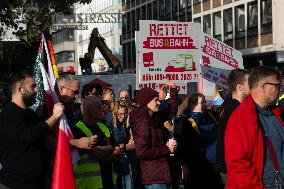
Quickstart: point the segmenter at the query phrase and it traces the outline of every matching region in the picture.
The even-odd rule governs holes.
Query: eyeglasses
[[[118,118],[119,117],[123,116],[127,116],[128,115],[127,111],[126,113],[117,113]]]
[[[124,100],[129,99],[131,98],[127,96],[125,97],[120,97],[120,100]]]
[[[71,90],[72,91],[74,95],[77,95],[81,92],[78,90],[74,90],[70,88],[64,86],[65,88]]]
[[[265,84],[272,85],[278,88],[279,90],[281,86],[281,83],[272,83],[266,82],[268,83],[263,83]]]
[[[128,106],[129,105],[127,101],[125,100],[127,99],[120,99],[117,101],[117,105],[126,106]]]

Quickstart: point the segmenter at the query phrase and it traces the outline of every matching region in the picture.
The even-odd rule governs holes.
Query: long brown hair
[[[190,95],[188,99],[188,107],[191,112],[192,112],[195,107],[197,106],[198,102],[198,98],[205,98],[205,96],[201,93],[195,93],[191,95]]]
[[[195,107],[196,107],[198,103],[198,99],[199,97],[204,98],[206,97],[203,94],[199,93],[195,93],[193,94],[192,94],[185,98],[178,108],[178,110],[177,115],[179,116],[180,115],[184,115],[185,111],[186,110],[188,109],[191,113]]]
[[[189,99],[188,95],[182,102],[179,106],[178,109],[177,116],[185,115],[185,110],[188,109],[188,97]]]

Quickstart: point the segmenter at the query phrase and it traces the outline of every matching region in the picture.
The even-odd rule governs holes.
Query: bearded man
[[[45,136],[52,128],[63,113],[64,107],[61,103],[54,104],[53,113],[46,121],[41,121],[34,111],[28,108],[35,103],[36,94],[38,90],[32,75],[25,73],[21,73],[14,76],[11,80],[10,86],[12,94],[12,100],[3,110],[0,114],[0,162],[3,166],[0,172],[0,188],[27,189],[43,189],[45,184],[45,179],[47,175],[47,159],[45,145]]]

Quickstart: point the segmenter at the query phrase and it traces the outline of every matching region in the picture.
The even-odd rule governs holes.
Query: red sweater
[[[248,96],[246,100],[234,111],[229,120],[226,128],[225,135],[225,157],[227,168],[227,182],[226,189],[262,189],[266,188],[263,182],[264,151],[264,141],[263,134],[261,130],[256,110],[256,106],[252,96]],[[273,111],[280,123],[284,125],[280,117],[280,108],[275,108]]]

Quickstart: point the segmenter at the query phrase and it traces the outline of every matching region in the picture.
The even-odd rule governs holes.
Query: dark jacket
[[[167,158],[170,153],[169,148],[165,145],[166,141],[164,141],[162,132],[160,128],[161,126],[151,117],[149,115],[145,110],[139,108],[135,108],[130,114],[130,124],[133,129],[133,135],[134,139],[137,158],[141,160],[141,166],[142,180],[143,184],[147,184],[170,183],[171,179],[169,169],[168,162]]]
[[[192,118],[195,122],[200,133],[202,143],[206,150],[206,156],[209,161],[213,164],[217,164],[216,157],[217,133],[216,135],[217,126],[216,121],[216,120],[213,116],[213,114],[209,111],[211,110],[208,110],[201,113],[202,112],[185,112],[188,114],[186,114],[188,118]]]
[[[126,128],[126,123],[117,123],[117,127],[113,126],[113,135],[116,143],[119,144],[127,144],[129,140],[129,130],[130,129]],[[121,156],[113,161],[114,163],[114,171],[119,174],[121,175],[125,175],[130,173],[129,165],[128,154],[129,151],[125,151],[125,152],[121,154]],[[131,150],[130,153],[134,151],[132,150]]]
[[[240,102],[238,100],[234,99],[231,99],[227,101],[222,112],[221,111],[221,115],[217,130],[217,148],[216,157],[220,166],[220,170],[222,173],[226,173],[226,167],[224,151],[224,138],[226,126],[229,119],[234,110],[240,105]]]
[[[0,182],[9,187],[16,189],[21,189],[25,188],[34,189],[39,189],[43,188],[43,184],[47,173],[47,163],[45,147],[45,135],[50,130],[46,122],[42,122],[34,112],[30,109],[23,109],[12,102],[0,113],[0,161],[3,167],[0,172]]]
[[[179,159],[182,165],[187,165],[189,172],[189,179],[188,184],[185,184],[185,189],[197,189],[201,188],[208,189],[213,189],[224,188],[219,181],[219,176],[215,172],[213,167],[206,157],[204,145],[203,144],[200,135],[197,131],[191,124],[187,117],[183,116],[179,116],[175,121],[175,129],[174,136],[178,143],[177,150],[175,154]]]

